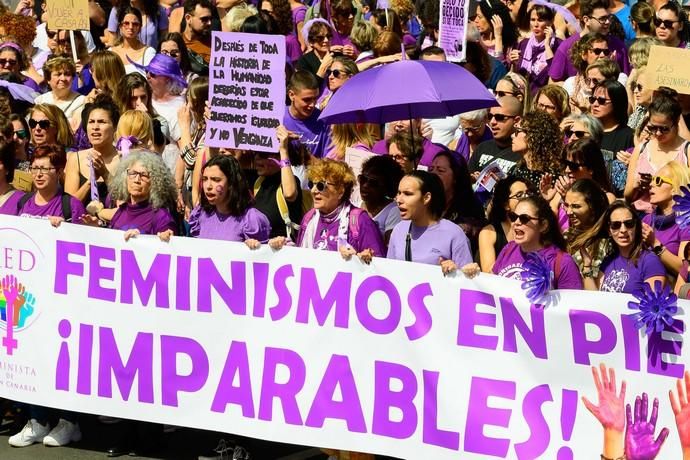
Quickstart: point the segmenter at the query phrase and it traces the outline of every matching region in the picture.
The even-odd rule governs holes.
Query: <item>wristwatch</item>
[[[657,255],[658,256],[660,256],[666,248],[665,247],[663,244],[661,244],[654,246],[652,249],[653,253]]]

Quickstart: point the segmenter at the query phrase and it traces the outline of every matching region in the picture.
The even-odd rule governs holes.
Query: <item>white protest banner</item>
[[[529,305],[518,281],[484,274],[472,281],[460,276],[443,277],[439,267],[375,258],[370,265],[343,260],[338,253],[289,248],[274,252],[265,246],[252,252],[244,244],[174,237],[169,244],[147,235],[124,241],[123,232],[66,224],[55,229],[47,221],[1,216],[0,221],[2,300],[0,304],[0,397],[76,411],[222,431],[282,442],[381,454],[408,459],[597,459],[601,451],[602,428],[579,399],[598,400],[590,366],[603,363],[616,370],[617,382],[627,381],[627,403],[643,393],[660,399],[657,429],[671,428],[658,459],[680,459],[680,444],[667,394],[688,363],[684,342],[686,301],[682,301],[672,327],[649,338],[635,327],[627,305],[632,296],[581,291],[554,291],[549,306]]]
[[[278,146],[276,127],[282,123],[285,108],[286,88],[285,75],[286,49],[284,36],[226,32],[213,32],[209,89],[211,116],[206,128],[206,145],[210,146],[271,152],[277,152]]]
[[[51,30],[90,30],[88,0],[47,0],[46,11],[47,15],[47,27]]]
[[[466,53],[466,34],[469,11],[469,0],[441,0],[440,6],[439,27],[439,41],[438,45],[444,50],[447,60],[453,62],[464,62]]]

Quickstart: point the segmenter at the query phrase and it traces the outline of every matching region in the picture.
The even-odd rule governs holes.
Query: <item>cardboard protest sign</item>
[[[453,62],[461,62],[465,60],[466,50],[466,34],[469,11],[469,0],[441,0],[440,8],[439,27],[439,46],[444,50],[447,60]]]
[[[286,53],[284,36],[221,32],[213,32],[209,91],[211,115],[206,128],[206,146],[273,152],[277,152],[278,146],[275,128],[282,123],[285,106],[286,89],[285,76]]]
[[[26,192],[32,191],[33,179],[30,173],[24,171],[18,170],[14,170],[14,178],[12,182],[12,186],[16,189]]]
[[[88,0],[47,0],[47,25],[50,30],[90,30],[89,15],[89,9]]]
[[[647,68],[649,75],[647,83],[651,89],[656,89],[662,86],[669,87],[677,91],[682,94],[690,94],[690,50],[678,48],[662,46],[652,46],[650,52]]]
[[[0,305],[0,397],[60,409],[219,431],[280,442],[379,454],[404,459],[444,460],[533,459],[563,460],[600,458],[604,428],[581,401],[583,396],[595,404],[627,382],[626,399],[608,403],[625,426],[623,402],[635,405],[636,396],[647,394],[655,425],[642,427],[648,443],[664,427],[671,430],[656,459],[681,459],[681,441],[668,395],[690,362],[685,341],[688,301],[677,301],[677,311],[657,330],[632,315],[643,308],[631,295],[577,290],[551,290],[543,304],[528,301],[520,279],[483,274],[471,280],[459,274],[444,276],[439,266],[376,258],[367,266],[355,258],[347,262],[336,252],[287,247],[275,252],[266,245],[252,251],[242,243],[177,237],[164,244],[154,234],[125,241],[122,232],[64,223],[55,229],[47,220],[2,215],[0,219],[0,272],[4,301]],[[615,371],[617,383],[609,383],[609,372],[603,377],[605,389],[590,369],[602,363]],[[519,278],[519,265],[505,268]],[[658,409],[651,409],[653,398],[659,398]]]

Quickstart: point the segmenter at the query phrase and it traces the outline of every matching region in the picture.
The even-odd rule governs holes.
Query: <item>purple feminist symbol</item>
[[[635,327],[639,329],[645,328],[646,335],[649,335],[654,332],[659,333],[663,331],[666,325],[671,326],[674,322],[673,316],[678,313],[677,304],[677,296],[671,290],[669,286],[661,287],[661,281],[656,281],[653,290],[647,283],[643,283],[643,289],[639,292],[633,294],[638,301],[630,301],[627,308],[640,311],[630,315],[634,321]]]
[[[0,283],[6,300],[6,335],[2,340],[2,344],[6,349],[8,355],[12,355],[14,350],[18,347],[18,343],[16,339],[14,339],[13,332],[15,319],[14,318],[14,305],[24,288],[17,280],[15,276],[11,275],[6,275]]]

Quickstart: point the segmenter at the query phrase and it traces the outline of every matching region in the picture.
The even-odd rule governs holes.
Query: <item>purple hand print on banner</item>
[[[625,425],[625,416],[624,407],[626,387],[626,382],[622,381],[620,393],[617,395],[617,387],[616,383],[615,370],[611,368],[607,370],[606,366],[602,363],[599,369],[592,367],[592,373],[598,396],[598,405],[595,405],[583,396],[582,400],[587,409],[593,414],[605,429],[612,429],[623,433]]]
[[[14,309],[13,307],[21,289],[23,288],[14,275],[6,275],[0,283],[6,299],[6,335],[2,340],[2,344],[6,349],[8,355],[12,355],[14,350],[18,347],[18,341],[13,337],[14,319]]]
[[[626,405],[627,424],[625,438],[625,448],[626,458],[630,460],[654,460],[657,456],[661,448],[669,433],[668,428],[663,428],[655,441],[654,436],[658,414],[658,408],[659,402],[657,398],[654,399],[652,411],[649,420],[647,420],[648,408],[648,397],[646,393],[643,393],[641,399],[638,395],[635,401],[635,409],[634,422],[630,404]]]

